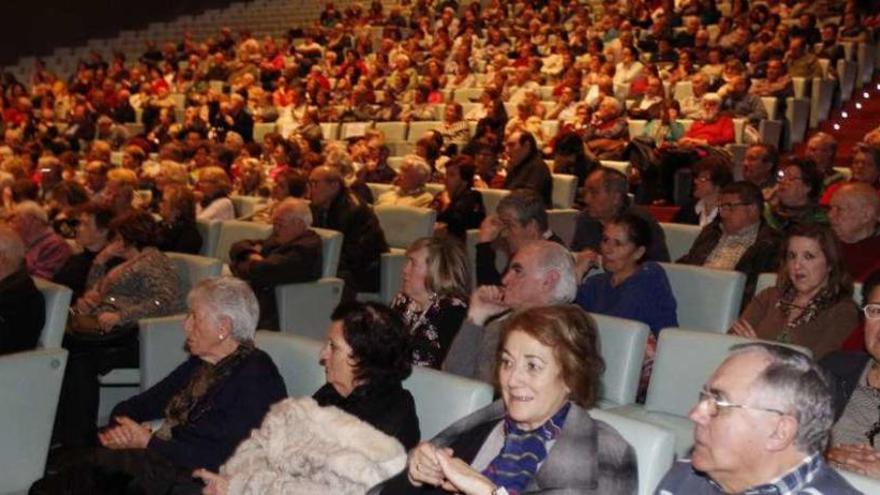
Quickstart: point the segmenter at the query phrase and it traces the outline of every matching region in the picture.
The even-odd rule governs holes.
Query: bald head
[[[831,198],[829,216],[832,227],[841,242],[848,244],[858,242],[873,235],[875,231],[880,213],[880,198],[877,193],[869,184],[854,182],[845,184],[838,189]]]

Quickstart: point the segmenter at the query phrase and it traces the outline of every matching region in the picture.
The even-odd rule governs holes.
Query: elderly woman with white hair
[[[431,177],[431,168],[425,160],[417,155],[412,154],[405,156],[397,177],[395,188],[380,195],[376,201],[375,205],[396,205],[428,208],[434,199],[432,194],[425,189],[425,185]]]
[[[584,129],[583,138],[587,149],[597,157],[604,159],[618,159],[628,141],[628,125],[623,114],[623,108],[620,102],[613,96],[606,96],[600,100],[597,110],[593,114],[589,124]]]
[[[229,458],[238,444],[260,423],[271,405],[287,396],[285,385],[275,365],[267,354],[255,347],[253,341],[259,313],[256,297],[246,282],[230,277],[203,280],[191,290],[187,298],[189,310],[184,325],[186,337],[185,345],[190,357],[161,381],[146,391],[117,405],[111,415],[111,423],[98,434],[101,446],[91,455],[81,457],[81,462],[39,482],[31,490],[35,493],[59,493],[80,484],[103,493],[200,493],[201,485],[190,476],[196,468],[215,470]],[[145,422],[163,420],[158,428],[152,430]]]

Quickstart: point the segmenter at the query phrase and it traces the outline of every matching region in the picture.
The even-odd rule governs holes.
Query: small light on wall
[[[863,97],[866,99],[868,99],[870,95],[869,96],[869,92],[865,91],[864,93],[863,91]]]
[[[855,108],[860,110],[862,109],[862,105],[861,102],[856,102],[855,104]]]
[[[836,123],[832,125],[835,131],[839,131],[840,129],[840,124]]]
[[[842,111],[841,114],[842,118],[847,119],[849,115],[848,116],[848,112],[844,111]]]

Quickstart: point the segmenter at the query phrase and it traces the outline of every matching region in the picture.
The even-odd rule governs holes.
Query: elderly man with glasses
[[[747,278],[743,299],[746,304],[754,293],[758,276],[762,273],[775,271],[778,263],[777,255],[781,239],[778,233],[763,221],[762,216],[764,205],[762,191],[753,183],[746,181],[738,181],[730,184],[721,189],[717,203],[720,218],[703,228],[687,254],[676,262],[719,269],[741,271]]]
[[[677,461],[659,485],[656,493],[663,495],[692,495],[733,493],[756,494],[788,494],[805,493],[842,495],[859,493],[824,461],[822,452],[827,442],[833,421],[832,397],[827,377],[809,357],[785,347],[764,343],[750,343],[734,346],[731,354],[708,380],[690,414],[695,424],[694,447],[690,458]]]

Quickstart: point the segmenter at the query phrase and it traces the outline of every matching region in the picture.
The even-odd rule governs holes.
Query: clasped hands
[[[428,442],[423,442],[411,451],[409,457],[407,474],[410,482],[416,486],[421,486],[426,483],[443,489],[450,492],[462,493],[466,495],[490,495],[497,488],[491,481],[462,460],[453,456],[453,451],[448,448],[439,448]]]
[[[98,433],[98,437],[101,445],[107,448],[116,450],[129,449],[145,449],[147,446],[151,437],[151,429],[145,424],[140,424],[124,416],[114,418],[116,424],[108,427]]]

